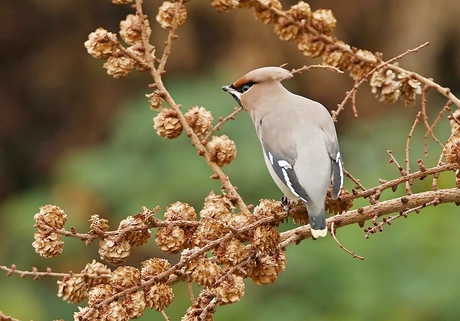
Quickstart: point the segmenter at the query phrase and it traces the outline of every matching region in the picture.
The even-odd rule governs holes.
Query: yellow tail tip
[[[317,230],[311,229],[312,236],[315,238],[324,237],[326,236],[328,231],[327,226],[326,228],[321,230]]]

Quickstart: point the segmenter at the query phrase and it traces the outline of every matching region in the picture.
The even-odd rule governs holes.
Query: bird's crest
[[[259,83],[267,81],[274,79],[278,81],[283,81],[281,80],[292,78],[293,76],[291,72],[283,68],[279,67],[262,67],[264,68],[259,68],[252,71],[248,73],[236,81],[233,85],[235,87],[239,87],[249,82]]]

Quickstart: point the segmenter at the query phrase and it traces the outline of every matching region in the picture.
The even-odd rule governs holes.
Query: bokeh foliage
[[[216,320],[269,320],[284,319],[385,320],[403,319],[420,320],[454,320],[460,311],[457,302],[460,291],[453,275],[460,262],[457,246],[458,208],[450,204],[427,209],[420,214],[411,214],[407,220],[401,220],[365,241],[363,232],[356,226],[338,231],[339,240],[364,257],[364,261],[355,260],[337,247],[331,238],[304,242],[287,250],[288,266],[272,286],[256,286],[247,280],[246,294],[241,303],[217,309]],[[112,133],[107,143],[85,149],[70,151],[62,157],[49,184],[38,186],[2,204],[0,211],[5,220],[2,225],[2,262],[16,263],[20,268],[35,266],[43,269],[50,264],[56,270],[80,270],[87,261],[98,257],[96,246],[66,239],[64,253],[58,258],[46,260],[35,254],[31,246],[33,230],[32,215],[42,203],[58,203],[69,211],[71,224],[84,232],[94,208],[99,208],[101,214],[116,223],[126,215],[138,212],[140,205],[165,207],[179,198],[199,208],[210,189],[220,190],[219,182],[207,179],[209,170],[184,137],[169,142],[155,134],[150,119],[152,115],[143,98],[139,97],[126,102],[113,124]],[[351,172],[359,172],[365,185],[374,183],[378,178],[396,176],[398,171],[389,163],[384,149],[394,149],[396,156],[403,155],[407,132],[411,124],[411,109],[401,107],[390,110],[379,120],[365,124],[357,118],[340,137],[346,168]],[[228,173],[244,197],[254,203],[261,197],[279,198],[280,193],[271,181],[264,165],[249,117],[242,113],[220,130],[237,141],[238,156],[228,168]],[[57,318],[71,319],[76,306],[67,304],[56,296],[56,280],[44,279],[38,280],[2,277],[0,306],[3,311],[20,319],[43,320]],[[234,106],[218,88],[225,80],[211,74],[198,79],[171,80],[170,89],[184,107],[197,103],[204,105],[216,116],[228,113]],[[175,305],[165,310],[172,319],[179,319],[188,307],[186,284],[175,284],[174,289],[176,296]],[[152,245],[133,251],[136,262],[151,256],[165,256]],[[143,318],[162,319],[157,313],[147,312]],[[438,130],[448,136],[449,127],[444,123]],[[425,156],[414,148],[414,158]],[[80,201],[97,206],[77,206]],[[23,309],[24,302],[30,302],[30,309]],[[14,298],[5,294],[15,292]],[[293,223],[285,223],[284,230]]]

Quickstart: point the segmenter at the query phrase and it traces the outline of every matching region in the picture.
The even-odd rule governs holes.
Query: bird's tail
[[[312,236],[315,238],[321,237],[325,237],[327,234],[327,228],[324,208],[321,208],[321,210],[315,212],[309,208],[308,204],[307,206],[308,213],[311,227]]]

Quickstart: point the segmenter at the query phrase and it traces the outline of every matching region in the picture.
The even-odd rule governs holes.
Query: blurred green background
[[[151,119],[157,114],[149,109],[146,97],[149,75],[136,73],[125,79],[116,80],[106,75],[101,62],[89,56],[82,45],[88,34],[100,26],[115,32],[130,8],[112,5],[109,1],[46,0],[27,1],[7,0],[0,3],[0,234],[0,264],[30,270],[33,265],[43,271],[48,265],[56,271],[80,271],[91,259],[99,259],[96,244],[86,246],[78,240],[65,239],[64,253],[53,259],[43,259],[33,251],[33,216],[42,204],[57,204],[68,213],[67,227],[74,226],[80,232],[88,231],[88,220],[94,212],[109,219],[113,229],[125,217],[141,211],[141,206],[166,206],[178,200],[190,203],[199,211],[205,197],[211,190],[220,191],[219,182],[209,179],[211,172],[185,136],[169,141],[155,135]],[[338,248],[331,237],[315,241],[309,240],[287,249],[288,266],[274,285],[256,286],[246,279],[246,295],[240,303],[218,308],[214,320],[458,320],[460,313],[458,302],[460,295],[459,209],[453,205],[441,205],[397,221],[367,241],[361,228],[353,226],[338,230],[338,237],[345,246],[365,257],[364,261],[356,260]],[[272,27],[255,23],[249,10],[237,10],[224,14],[214,12],[207,1],[187,3],[188,21],[180,30],[167,68],[166,83],[175,100],[186,108],[193,105],[205,106],[216,118],[229,114],[236,103],[219,89],[253,68],[288,62],[291,69],[320,61],[305,58],[296,49],[294,43],[280,42],[272,32]],[[339,22],[335,36],[354,46],[382,52],[389,58],[426,41],[432,43],[429,47],[402,60],[402,66],[430,77],[459,94],[460,62],[460,34],[457,21],[460,11],[459,1],[439,0],[434,11],[430,0],[376,1],[355,0],[344,2],[309,1],[312,9],[331,8]],[[392,149],[402,164],[406,139],[419,107],[380,104],[364,85],[356,98],[360,118],[353,118],[349,105],[339,119],[338,132],[346,168],[368,187],[376,185],[379,178],[390,179],[399,176],[396,167],[388,162],[387,149]],[[269,177],[249,116],[241,112],[235,120],[227,123],[218,134],[228,134],[237,144],[238,154],[234,162],[224,169],[247,202],[256,204],[260,198],[280,198],[281,194]],[[20,320],[71,319],[78,306],[65,303],[57,295],[56,279],[44,278],[34,281],[0,273],[0,310]],[[333,110],[353,84],[349,77],[321,70],[316,70],[285,83],[293,91],[319,101]],[[429,144],[430,158],[423,156],[423,128],[419,125],[412,141],[412,166],[419,157],[430,167],[436,163],[440,150],[434,143]],[[166,311],[173,321],[180,319],[190,304],[185,284],[176,284],[174,288],[176,300]],[[134,248],[127,264],[138,266],[140,261],[156,255],[177,262],[177,257],[161,253],[151,241],[146,247]],[[446,101],[431,92],[428,97],[429,116],[432,121]],[[160,53],[165,33],[152,21],[153,39]],[[436,129],[439,140],[445,141],[451,130],[444,119]],[[160,2],[146,0],[146,11],[153,20]],[[454,187],[453,174],[440,176],[440,188]],[[414,184],[414,191],[428,190],[432,181],[428,179]],[[164,320],[159,313],[148,311],[141,320]],[[402,194],[402,189],[393,194],[386,191],[382,199]],[[294,227],[288,223],[279,227],[283,230]],[[285,8],[295,2],[282,1]],[[345,186],[351,189],[352,183],[347,179]]]

